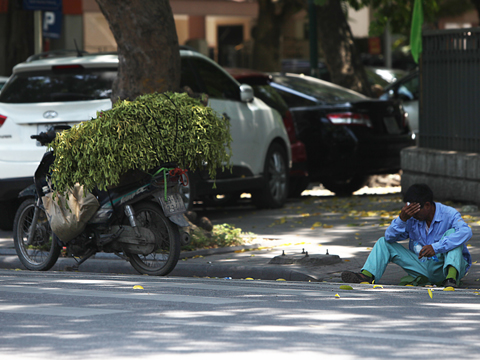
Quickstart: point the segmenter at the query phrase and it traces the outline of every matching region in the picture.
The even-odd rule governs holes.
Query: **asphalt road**
[[[448,292],[435,289],[430,296],[427,288],[362,285],[355,285],[352,290],[341,290],[340,284],[322,283],[149,277],[145,276],[54,272],[40,273],[0,269],[0,359],[7,359],[199,359],[291,358],[340,359],[477,359],[480,348],[478,337],[480,329],[480,298],[477,291],[464,289]]]

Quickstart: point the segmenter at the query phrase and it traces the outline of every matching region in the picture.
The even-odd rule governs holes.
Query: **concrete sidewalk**
[[[170,276],[235,278],[233,279],[248,278],[268,280],[341,282],[340,273],[346,270],[356,271],[360,270],[376,240],[384,234],[387,225],[400,210],[400,199],[398,194],[369,194],[347,198],[338,198],[330,196],[303,196],[300,200],[290,201],[285,208],[273,210],[254,210],[248,206],[231,208],[227,212],[223,209],[203,211],[199,208],[199,215],[208,215],[214,224],[228,223],[240,228],[246,232],[254,232],[258,236],[250,240],[248,245],[238,247],[182,252],[181,259]],[[469,273],[463,280],[463,287],[480,288],[480,264],[476,263],[480,255],[480,211],[468,212],[472,210],[457,203],[457,208],[472,228],[474,234],[468,245],[474,262]],[[81,265],[78,271],[83,272],[137,274],[128,262],[112,254],[99,253]],[[15,253],[11,232],[0,232],[0,269],[24,269]],[[397,285],[406,273],[395,264],[390,264],[385,274],[377,283]],[[76,263],[73,259],[60,258],[51,271],[62,271]]]

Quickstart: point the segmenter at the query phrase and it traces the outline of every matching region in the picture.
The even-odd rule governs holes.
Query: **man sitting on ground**
[[[451,207],[433,201],[433,192],[427,184],[414,184],[406,192],[404,196],[405,203],[399,215],[386,230],[385,235],[377,241],[360,273],[346,271],[342,273],[342,280],[347,283],[356,283],[378,281],[382,276],[389,262],[393,262],[403,268],[408,274],[414,278],[421,276],[428,278],[431,283],[454,287],[460,285],[460,279],[464,277],[471,265],[471,257],[466,245],[472,234],[470,227],[465,223],[458,211]],[[398,241],[409,239],[409,249],[404,248]],[[420,250],[415,252],[415,248]]]

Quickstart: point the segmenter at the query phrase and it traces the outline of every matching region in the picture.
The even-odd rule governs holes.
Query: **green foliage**
[[[363,0],[364,5],[371,5],[374,9],[374,20],[370,25],[370,34],[373,36],[378,36],[384,33],[384,29],[388,23],[393,33],[408,35],[410,33],[410,29],[414,4],[415,0],[405,0],[400,3],[397,1],[373,0]],[[438,11],[438,0],[426,0],[422,1],[424,17],[426,23],[435,21]]]
[[[314,0],[315,4],[320,6],[324,5],[328,1],[341,1],[350,5],[353,9],[358,10],[366,6],[371,6],[374,11],[374,19],[370,25],[370,36],[379,36],[383,34],[387,23],[388,23],[392,32],[396,34],[402,34],[408,37],[410,30],[414,0],[318,0]],[[423,0],[422,2],[425,19],[425,23],[435,23],[439,17],[460,15],[473,8],[472,0]]]
[[[389,22],[392,33],[402,34],[408,36],[410,32],[414,0],[395,1],[379,0],[349,0],[349,2],[359,2],[365,5],[372,5],[374,12],[374,16],[375,20],[370,24],[370,35],[375,36],[383,34],[387,22]],[[425,24],[434,24],[440,17],[447,16],[457,16],[473,8],[471,0],[424,0],[422,1]]]
[[[198,228],[194,229],[191,234],[191,243],[181,249],[185,250],[190,250],[214,248],[244,245],[244,239],[242,235],[245,235],[240,228],[235,228],[234,226],[227,224],[223,224],[221,225],[215,225],[211,234],[206,235],[206,234],[202,229]]]
[[[77,182],[84,186],[88,192],[97,186],[101,190],[118,184],[122,174],[132,169],[147,171],[166,162],[176,162],[179,167],[194,170],[201,168],[207,170],[211,178],[215,177],[217,168],[226,166],[230,168],[231,146],[231,138],[228,121],[209,107],[203,106],[199,100],[190,97],[184,93],[155,93],[140,96],[134,101],[117,101],[110,110],[97,113],[97,118],[80,124],[59,134],[50,146],[55,152],[56,157],[52,169],[52,181],[56,191],[63,193]]]

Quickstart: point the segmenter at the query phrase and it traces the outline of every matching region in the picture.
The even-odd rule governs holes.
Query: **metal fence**
[[[419,143],[420,147],[451,151],[473,152],[480,153],[480,28],[430,31],[423,31],[423,50],[420,68],[420,115],[419,130],[420,136]]]

